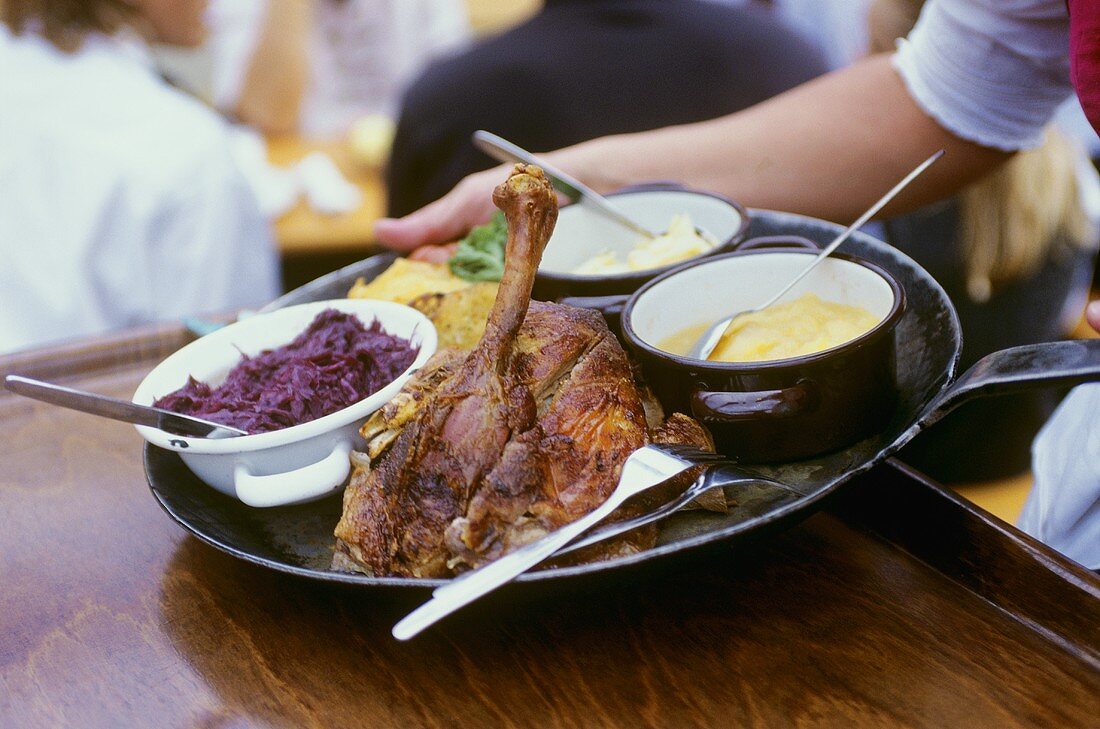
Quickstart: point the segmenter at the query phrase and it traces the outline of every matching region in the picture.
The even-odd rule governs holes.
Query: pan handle
[[[995,352],[981,359],[941,393],[920,421],[922,428],[933,424],[964,402],[977,397],[1003,394],[1045,386],[1060,385],[1070,386],[1087,382],[1100,381],[1100,339],[1062,341],[1020,346]]]

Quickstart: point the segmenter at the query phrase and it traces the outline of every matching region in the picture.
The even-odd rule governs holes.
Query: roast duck
[[[630,361],[598,312],[530,299],[536,270],[557,218],[557,197],[540,167],[518,165],[492,195],[508,222],[505,270],[482,337],[471,350],[442,349],[410,379],[399,395],[366,423],[361,431],[368,444],[367,454],[358,454],[338,525],[335,567],[380,575],[445,577],[482,565],[595,509],[615,489],[623,461],[631,452],[652,440],[710,446],[709,434],[685,415],[659,416],[646,389],[637,382]],[[656,528],[649,526],[587,553],[585,559],[600,559],[647,549],[656,542]]]

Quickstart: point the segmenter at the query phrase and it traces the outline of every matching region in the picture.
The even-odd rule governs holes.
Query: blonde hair
[[[1078,151],[1064,135],[1048,127],[1043,144],[1034,149],[1019,152],[1000,169],[968,187],[960,195],[961,243],[965,255],[968,293],[975,301],[985,301],[1000,286],[1034,274],[1048,256],[1055,241],[1066,238],[1071,243],[1085,248],[1096,234],[1081,204],[1076,169]]]
[[[133,21],[138,14],[133,5],[126,0],[0,0],[0,20],[9,27],[14,34],[20,34],[32,28],[60,49],[71,52],[78,49],[86,36],[94,32],[113,34]]]
[[[962,191],[959,196],[960,223],[959,242],[963,254],[968,294],[974,301],[985,302],[999,287],[1035,274],[1051,253],[1055,242],[1068,239],[1071,244],[1084,247],[1091,243],[1096,233],[1082,206],[1076,168],[1081,153],[1068,138],[1053,128],[1047,128],[1041,146],[1019,152],[998,169]],[[873,52],[892,49],[893,39],[908,34],[916,20],[925,0],[875,0],[869,16]]]

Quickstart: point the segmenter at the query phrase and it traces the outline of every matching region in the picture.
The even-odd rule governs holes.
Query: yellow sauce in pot
[[[863,308],[822,300],[811,292],[792,301],[774,305],[762,311],[741,316],[736,319],[709,358],[710,361],[735,362],[755,362],[777,360],[810,354],[834,347],[856,338],[873,328],[882,320]],[[660,342],[658,348],[684,357],[710,324],[703,324],[682,330]]]

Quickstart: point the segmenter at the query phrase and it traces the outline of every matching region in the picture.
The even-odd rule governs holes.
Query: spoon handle
[[[594,206],[603,214],[637,233],[650,239],[654,238],[655,234],[619,211],[602,196],[583,183],[564,172],[551,166],[535,155],[493,133],[478,129],[473,135],[473,142],[479,149],[495,159],[505,162],[517,162],[536,165],[542,168],[558,191],[575,201]]]
[[[783,288],[765,303],[754,310],[758,311],[770,307],[813,270],[820,262],[831,254],[856,230],[866,223],[910,183],[943,155],[945,151],[941,149],[932,155],[913,170],[882,197],[820,252],[814,260]]]
[[[154,407],[138,405],[132,402],[70,388],[16,375],[5,376],[5,387],[13,393],[55,405],[120,421],[152,427],[183,435],[206,436],[216,431],[224,431],[232,435],[246,435],[245,431],[229,426],[222,425]]]

